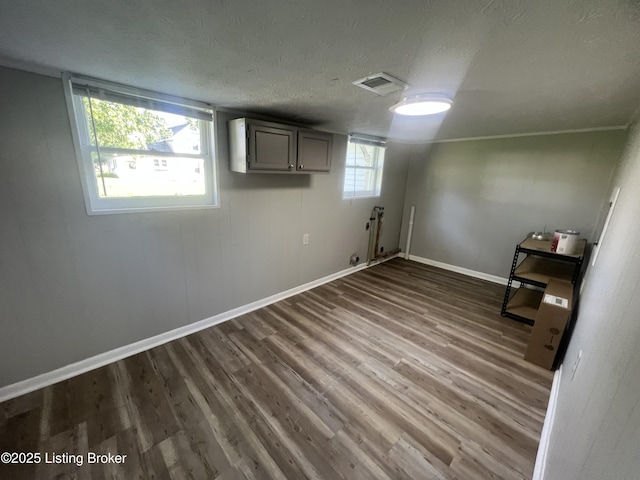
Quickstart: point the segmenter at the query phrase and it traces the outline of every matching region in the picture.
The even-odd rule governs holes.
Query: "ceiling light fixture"
[[[416,116],[430,115],[444,112],[450,109],[452,105],[452,101],[448,98],[442,95],[434,94],[415,94],[403,98],[401,101],[390,107],[390,111],[401,115]]]

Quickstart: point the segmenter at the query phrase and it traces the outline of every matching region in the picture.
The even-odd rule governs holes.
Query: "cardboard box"
[[[573,306],[573,296],[574,286],[568,282],[550,279],[544,292],[543,299],[537,312],[533,328],[525,355],[525,360],[551,370],[553,366],[562,338],[570,322]]]

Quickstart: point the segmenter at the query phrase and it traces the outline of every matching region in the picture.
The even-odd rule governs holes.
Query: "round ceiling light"
[[[432,94],[417,94],[405,97],[401,101],[390,107],[391,111],[400,115],[417,116],[430,115],[444,112],[450,109],[452,105],[452,101],[445,96]]]

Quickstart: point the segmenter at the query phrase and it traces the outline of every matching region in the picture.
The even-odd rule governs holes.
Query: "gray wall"
[[[218,115],[218,165],[221,205],[219,209],[94,216],[86,216],[61,80],[2,67],[0,75],[0,278],[0,387],[214,315],[348,268],[349,255],[357,250],[364,258],[369,234],[364,229],[373,205],[385,205],[385,225],[381,243],[388,251],[398,246],[407,170],[407,147],[392,144],[387,151],[381,199],[341,200],[347,137],[336,134],[332,174],[288,177],[277,175],[246,176],[229,172],[227,165],[226,114]],[[302,233],[310,233],[310,245],[302,246]]]
[[[631,131],[618,178],[614,183],[622,188],[595,266],[589,269],[574,333],[564,361],[555,420],[552,429],[545,480],[579,479],[584,480],[598,480],[605,479],[630,480],[640,478],[640,383],[638,379],[640,372],[640,251],[638,244],[640,233],[640,127],[636,125]],[[580,349],[584,353],[572,380],[571,370]]]
[[[508,276],[515,246],[532,230],[567,228],[578,229],[584,237],[591,239],[604,201],[608,198],[610,182],[619,160],[626,132],[622,130],[452,142],[413,147],[411,154],[400,245],[405,245],[410,207],[416,205],[411,254],[468,269],[502,277]]]

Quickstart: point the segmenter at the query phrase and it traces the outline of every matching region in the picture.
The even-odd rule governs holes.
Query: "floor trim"
[[[555,370],[549,401],[541,434],[532,480],[543,480],[545,476],[546,460],[550,445],[550,439],[557,406],[560,384],[562,373],[562,364],[556,371]]]
[[[303,292],[337,279],[395,258],[398,254],[383,259],[368,266],[364,263],[335,273],[245,305],[179,328],[127,345],[97,355],[37,376],[0,388],[0,403],[87,372],[147,350],[205,329]]]
[[[480,272],[433,260],[426,258],[413,255],[409,255],[409,260],[440,268],[484,280],[503,285],[507,285],[509,279]],[[519,282],[513,282],[513,286],[519,286]]]

